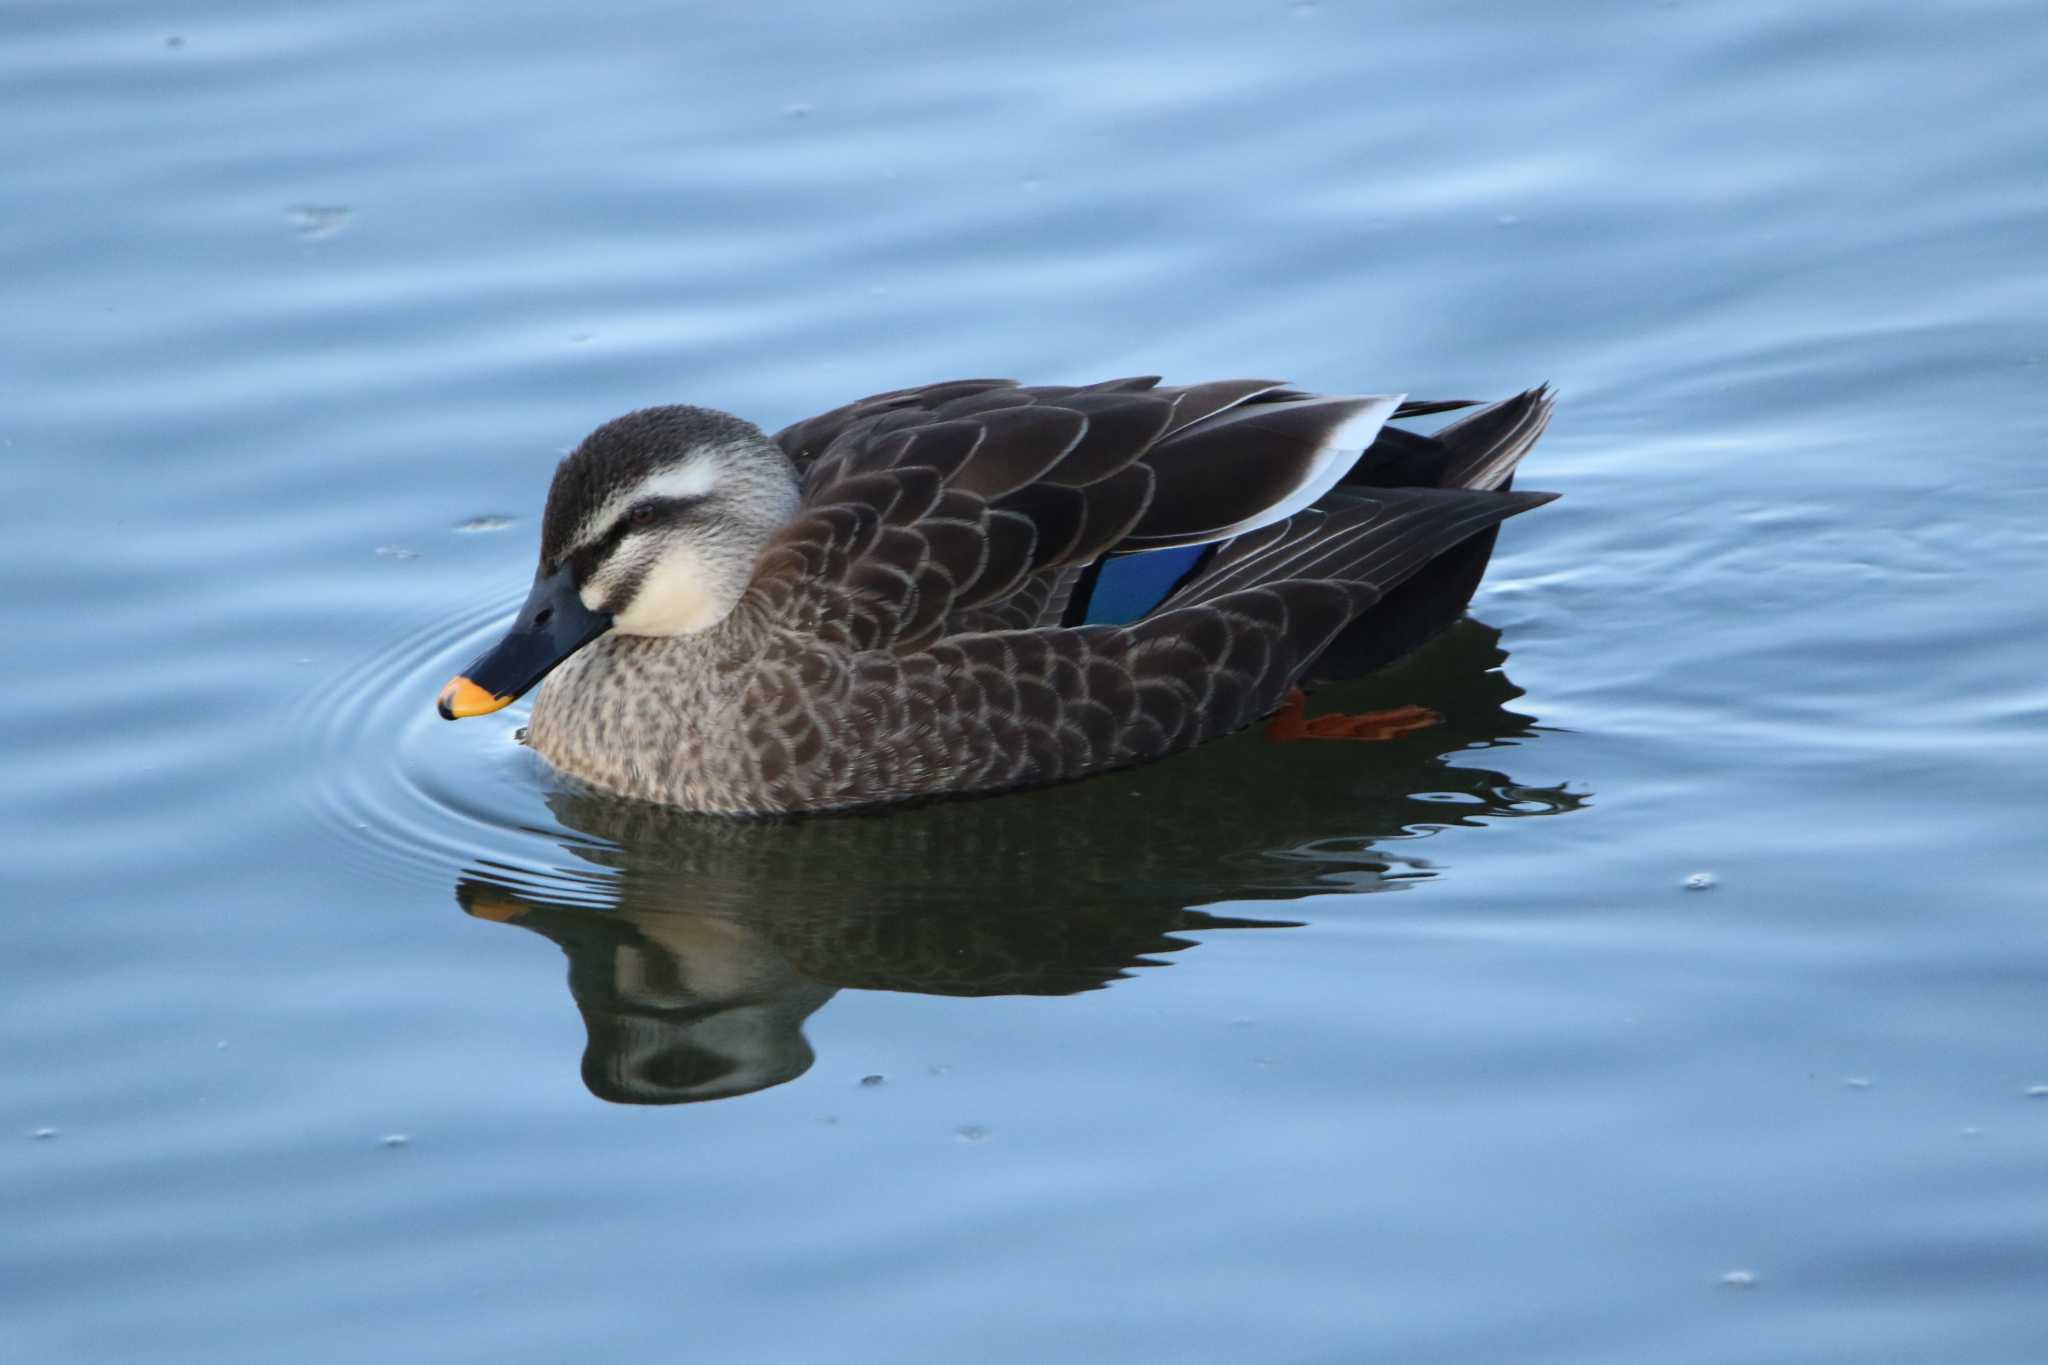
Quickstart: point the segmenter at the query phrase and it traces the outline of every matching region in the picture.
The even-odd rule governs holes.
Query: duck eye
[[[643,528],[653,525],[659,517],[659,509],[651,503],[642,503],[631,508],[628,515],[630,524],[636,528]]]

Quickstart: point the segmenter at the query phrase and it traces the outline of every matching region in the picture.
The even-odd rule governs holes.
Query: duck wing
[[[1081,571],[1107,554],[1209,544],[1291,518],[1337,485],[1388,418],[1404,412],[1398,396],[1333,397],[1310,394],[1271,380],[1230,380],[1161,389],[1153,376],[1083,386],[1021,386],[1006,380],[962,380],[876,395],[787,428],[775,438],[801,470],[803,500],[798,515],[765,552],[751,588],[763,610],[859,647],[914,651],[947,634],[1034,626],[1059,620]]]
[[[803,452],[802,499],[796,518],[769,544],[758,565],[748,594],[770,617],[849,647],[913,652],[952,630],[963,615],[1008,603],[1020,616],[1046,611],[1064,569],[1092,561],[1123,540],[1150,502],[1155,475],[1140,460],[1172,420],[1176,404],[1136,388],[1048,391],[969,381],[982,386],[964,394],[943,386],[870,401],[866,412],[841,410],[805,425],[826,442],[821,450],[797,427],[777,438]]]

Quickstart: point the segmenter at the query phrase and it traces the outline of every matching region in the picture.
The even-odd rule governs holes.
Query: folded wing
[[[856,648],[914,652],[947,635],[1057,622],[1082,571],[1109,555],[1217,543],[1287,522],[1334,490],[1389,418],[1456,405],[1402,403],[1398,397],[1333,397],[1308,394],[1271,380],[1233,380],[1162,389],[1154,377],[1139,377],[1086,386],[1020,386],[1006,380],[963,380],[877,395],[789,427],[775,437],[800,468],[804,496],[799,515],[763,555],[751,591],[757,610]]]

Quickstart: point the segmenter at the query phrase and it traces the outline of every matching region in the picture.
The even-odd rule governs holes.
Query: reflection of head
[[[707,1006],[698,1011],[601,1013],[586,999],[578,999],[589,1035],[581,1075],[594,1096],[614,1103],[667,1104],[734,1097],[790,1081],[808,1070],[815,1058],[801,1028],[804,1019],[834,992],[814,985],[787,998]]]
[[[1443,726],[1383,745],[1266,746],[1254,735],[1206,747],[1162,765],[1033,793],[852,816],[776,822],[740,821],[557,789],[548,800],[561,823],[598,841],[572,846],[579,857],[611,871],[595,880],[610,904],[593,908],[587,872],[557,901],[533,890],[564,878],[479,870],[457,888],[464,907],[481,918],[512,919],[558,943],[570,959],[569,985],[589,1032],[582,1074],[593,1095],[618,1103],[666,1104],[736,1096],[799,1077],[813,1062],[802,1024],[841,987],[952,995],[1065,994],[1096,989],[1195,944],[1189,933],[1283,922],[1210,916],[1188,905],[1402,889],[1432,874],[1416,843],[1386,844],[1445,826],[1575,810],[1586,798],[1559,788],[1527,788],[1500,772],[1445,761],[1527,736],[1531,722],[1504,706],[1519,693],[1498,671],[1497,631],[1466,621],[1417,657],[1330,704],[1374,706],[1423,699],[1445,714]]]
[[[634,913],[545,904],[482,879],[468,878],[457,889],[461,904],[478,917],[515,921],[555,941],[569,957],[569,987],[585,1022],[588,1040],[582,1067],[585,1083],[596,1097],[618,1103],[669,1104],[736,1096],[792,1080],[810,1068],[814,1056],[802,1032],[802,1022],[834,993],[833,988],[802,977],[750,927],[727,918],[685,912]]]

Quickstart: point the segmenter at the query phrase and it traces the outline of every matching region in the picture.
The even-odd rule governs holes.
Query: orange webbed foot
[[[1270,742],[1284,743],[1310,739],[1329,739],[1363,741],[1391,740],[1441,723],[1443,716],[1429,708],[1413,705],[1356,714],[1335,713],[1311,718],[1305,714],[1306,696],[1300,688],[1293,688],[1280,709],[1267,723],[1266,736]]]

